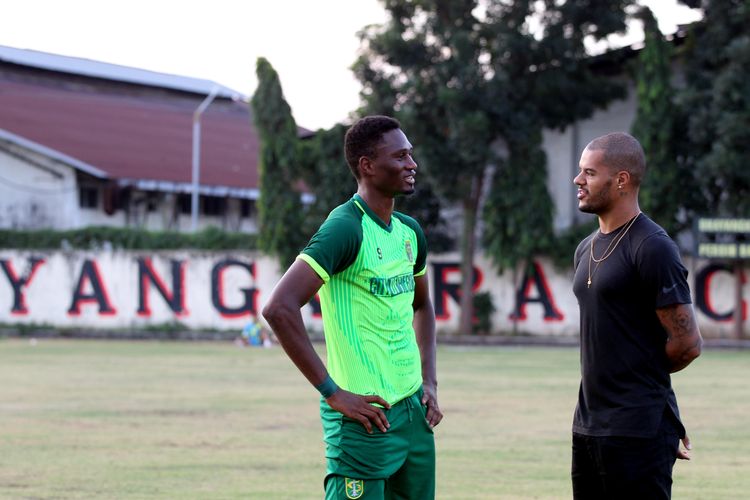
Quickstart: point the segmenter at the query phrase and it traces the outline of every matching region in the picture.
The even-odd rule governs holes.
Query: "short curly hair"
[[[383,134],[392,130],[401,128],[399,121],[391,117],[379,115],[374,115],[361,118],[348,129],[345,136],[345,152],[346,160],[356,180],[360,178],[360,173],[358,169],[359,159],[364,156],[371,157],[375,156],[375,148],[381,142]]]

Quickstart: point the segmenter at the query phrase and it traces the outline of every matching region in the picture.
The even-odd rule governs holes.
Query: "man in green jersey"
[[[435,450],[432,430],[443,418],[437,402],[435,354],[435,319],[426,276],[426,239],[417,221],[394,210],[394,197],[413,193],[417,166],[412,157],[412,146],[396,120],[383,116],[368,116],[355,123],[347,132],[345,140],[346,159],[358,185],[357,193],[347,202],[334,209],[274,289],[262,312],[290,358],[321,395],[321,416],[326,444],[327,474],[324,482],[327,498],[393,498],[420,499],[435,498]],[[327,367],[318,356],[307,335],[300,310],[317,292],[320,296],[327,350]]]

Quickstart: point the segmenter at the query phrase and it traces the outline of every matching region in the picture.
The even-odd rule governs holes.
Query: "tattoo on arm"
[[[675,307],[668,313],[667,317],[671,327],[667,329],[668,336],[668,340],[678,340],[691,335],[694,329],[694,322],[691,314],[680,307]]]
[[[678,305],[657,311],[659,318],[667,333],[667,350],[674,371],[684,368],[696,357],[700,354],[702,340],[691,305]]]

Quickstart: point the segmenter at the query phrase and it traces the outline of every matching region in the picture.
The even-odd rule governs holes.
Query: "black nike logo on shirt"
[[[666,286],[662,288],[662,293],[666,294],[667,293],[668,293],[677,287],[678,284],[676,283],[669,287],[666,287]]]

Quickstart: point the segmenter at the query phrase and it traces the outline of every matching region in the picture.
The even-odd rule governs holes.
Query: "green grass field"
[[[204,343],[43,340],[32,346],[28,340],[3,339],[0,348],[0,499],[144,499],[321,498],[324,461],[316,395],[280,349],[239,349],[230,344]],[[439,499],[491,499],[569,498],[570,426],[578,387],[578,353],[575,348],[443,347],[438,350],[440,401],[446,418],[436,429]],[[707,351],[689,368],[673,377],[684,419],[694,444],[693,461],[676,464],[674,494],[677,499],[733,499],[745,497],[750,489],[750,351]]]

